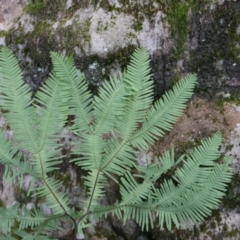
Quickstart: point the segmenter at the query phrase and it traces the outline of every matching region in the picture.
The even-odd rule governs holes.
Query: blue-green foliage
[[[22,74],[15,58],[7,47],[2,47],[0,54],[0,104],[9,125],[14,132],[14,137],[12,141],[6,139],[2,130],[0,132],[0,161],[5,167],[4,181],[22,185],[25,175],[31,175],[33,179],[28,191],[29,196],[43,199],[47,205],[52,211],[52,215],[46,215],[39,203],[30,210],[23,204],[18,202],[9,209],[0,207],[0,239],[50,239],[49,233],[59,227],[62,219],[72,221],[75,236],[90,224],[93,219],[97,220],[101,217],[110,214],[114,214],[125,222],[129,219],[135,219],[140,226],[147,229],[154,227],[154,224],[171,229],[173,225],[183,225],[187,222],[201,221],[215,209],[218,205],[232,174],[228,161],[224,161],[220,164],[214,161],[220,157],[219,147],[222,141],[221,134],[217,133],[202,142],[202,145],[192,150],[189,156],[182,156],[177,160],[174,155],[174,151],[166,151],[158,161],[144,167],[137,165],[136,151],[146,149],[167,131],[169,131],[182,113],[186,105],[187,100],[192,96],[196,78],[195,74],[189,74],[175,85],[173,90],[169,91],[153,105],[153,83],[150,72],[148,56],[144,49],[137,49],[132,56],[131,60],[125,72],[117,77],[112,78],[101,87],[97,96],[93,97],[81,72],[75,68],[72,57],[66,57],[61,54],[51,53],[53,69],[49,77],[32,100],[30,87],[23,82]],[[62,182],[53,178],[51,173],[59,169],[59,165],[62,161],[61,151],[62,147],[58,140],[70,114],[73,118],[71,129],[79,140],[74,146],[72,153],[72,162],[87,173],[84,183],[87,190],[86,197],[80,210],[70,206],[69,198],[66,193],[60,191]],[[109,177],[119,183],[121,197],[113,205],[105,206],[100,205],[102,201],[106,196],[105,189],[108,185]],[[171,179],[165,180],[158,189],[154,183],[173,167],[177,169]],[[159,221],[154,222],[153,212]],[[28,152],[28,159],[22,152]],[[134,167],[136,174],[130,173]]]

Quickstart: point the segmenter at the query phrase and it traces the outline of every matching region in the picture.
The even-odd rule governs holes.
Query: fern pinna
[[[32,179],[28,192],[28,196],[44,199],[45,203],[52,210],[52,214],[45,214],[40,203],[30,209],[21,203],[16,202],[11,208],[0,207],[0,239],[51,239],[51,231],[60,228],[61,220],[68,219],[72,222],[74,237],[91,223],[92,219],[96,220],[111,213],[124,220],[134,219],[144,229],[148,229],[158,225],[170,229],[174,226],[183,226],[187,222],[202,221],[219,203],[231,178],[232,173],[228,159],[219,164],[215,160],[220,157],[219,147],[222,141],[221,133],[217,133],[205,140],[187,156],[181,156],[178,160],[174,155],[174,151],[166,151],[158,161],[146,166],[140,166],[136,157],[137,150],[145,150],[167,131],[169,131],[182,113],[186,105],[187,100],[192,96],[197,77],[191,73],[181,80],[160,99],[153,104],[153,83],[151,76],[147,52],[143,49],[137,49],[132,56],[126,71],[122,74],[107,81],[99,89],[98,95],[92,96],[83,75],[74,65],[73,58],[52,52],[51,54],[53,69],[49,77],[33,99],[30,87],[23,82],[23,78],[16,59],[8,48],[2,47],[0,53],[0,105],[10,127],[15,132],[12,140],[6,139],[2,129],[0,133],[0,162],[5,165],[4,183],[23,184],[25,177],[31,175]],[[73,148],[71,161],[86,173],[84,184],[87,190],[86,197],[80,210],[71,205],[67,194],[60,191],[63,182],[55,179],[51,173],[58,169],[62,160],[60,139],[62,131],[70,116],[72,116],[71,130],[79,139]],[[121,197],[112,205],[108,206],[101,204],[106,195],[105,191],[109,178],[119,183]],[[160,187],[155,184],[161,176],[172,168],[177,169],[171,179],[164,180]],[[158,222],[154,221],[153,216],[157,216]],[[135,173],[131,171],[134,167]]]

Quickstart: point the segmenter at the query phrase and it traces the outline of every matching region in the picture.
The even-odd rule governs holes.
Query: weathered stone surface
[[[197,72],[199,77],[199,84],[196,91],[211,95],[220,90],[235,91],[239,86],[240,66],[239,62],[240,48],[239,44],[240,34],[240,22],[239,18],[240,8],[239,1],[208,1],[197,3],[186,1],[182,3],[172,0],[165,4],[152,1],[141,3],[137,1],[126,2],[118,1],[96,1],[96,6],[79,1],[67,1],[64,5],[61,1],[54,5],[48,1],[44,1],[42,6],[30,2],[27,6],[25,1],[8,1],[4,0],[1,9],[1,22],[0,28],[1,32],[0,45],[6,44],[14,50],[23,61],[22,64],[27,82],[31,84],[34,90],[46,77],[51,67],[49,55],[49,50],[64,51],[68,54],[74,54],[80,69],[85,73],[93,88],[101,83],[102,79],[107,77],[113,73],[113,69],[118,70],[126,65],[129,56],[134,49],[139,46],[147,48],[151,57],[155,83],[156,97],[160,96],[165,90],[172,86],[173,82],[190,71]]]
[[[199,79],[196,92],[210,97],[221,91],[238,94],[240,85],[240,2],[223,0],[192,1],[188,0],[184,1],[171,0],[167,1],[145,1],[95,0],[95,7],[86,0],[49,1],[51,0],[39,1],[40,5],[28,3],[27,0],[0,0],[0,45],[8,45],[17,55],[24,73],[25,80],[35,90],[47,77],[51,68],[49,51],[59,51],[74,55],[75,63],[84,73],[94,93],[103,80],[114,74],[126,65],[133,50],[140,46],[147,48],[151,58],[156,98],[160,96],[168,89],[182,76],[189,72],[197,72]],[[138,239],[170,239],[174,238],[187,239],[193,237],[201,239],[206,238],[230,239],[231,236],[236,236],[234,229],[239,227],[239,216],[237,212],[240,201],[239,187],[236,183],[239,177],[235,176],[235,186],[230,189],[225,201],[226,207],[234,209],[228,212],[223,209],[220,214],[222,221],[219,220],[219,214],[203,225],[191,226],[188,231],[178,230],[171,233],[156,228],[148,233],[142,233],[136,224],[132,222],[123,228],[121,221],[117,221],[112,218],[108,221],[103,221],[87,230],[79,239]],[[229,104],[224,114],[204,100],[190,103],[188,110],[170,134],[158,145],[153,146],[153,152],[168,146],[177,145],[179,152],[186,150],[183,145],[191,143],[194,145],[196,139],[208,136],[214,130],[220,130],[224,132],[225,138],[230,138],[228,145],[234,145],[228,155],[238,155],[239,149],[239,126],[235,127],[240,120],[239,114]],[[74,206],[81,207],[81,199],[85,197],[82,189],[75,183],[83,181],[80,175],[66,160],[63,164],[62,171],[62,177],[69,195]],[[14,193],[13,186],[5,186],[4,190],[1,195],[1,200],[11,205],[17,197],[22,199],[22,193]],[[107,201],[113,203],[118,197],[116,185],[111,184],[107,191]],[[68,239],[69,224],[65,223],[64,233],[57,233],[58,239]],[[69,139],[72,135],[66,130],[64,139],[66,152],[70,150]],[[235,169],[239,169],[239,156],[234,157]],[[230,226],[236,224],[233,228],[224,229],[224,221]],[[218,225],[218,231],[213,230],[214,220]],[[5,132],[11,137],[12,132]]]

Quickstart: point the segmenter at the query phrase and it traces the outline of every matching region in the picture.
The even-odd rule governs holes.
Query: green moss
[[[204,9],[196,16],[197,20],[202,17],[203,20],[205,16],[211,14],[211,18],[206,20],[201,23],[201,30],[197,35],[199,38],[196,49],[190,52],[190,59],[191,57],[190,67],[191,71],[198,72],[199,77],[201,80],[198,87],[198,91],[202,94],[206,95],[207,91],[211,97],[222,88],[227,83],[225,82],[238,76],[240,62],[239,53],[239,47],[240,35],[236,32],[240,22],[240,10],[237,2],[232,2],[226,1],[220,5],[216,4],[216,9],[212,11]],[[237,88],[232,87],[230,92],[238,92]],[[222,62],[218,68],[216,66],[218,62]],[[193,30],[197,31],[197,26]],[[194,24],[198,24],[195,20]]]
[[[235,190],[240,188],[240,175],[238,174],[234,174],[234,177],[233,175],[232,180],[228,186],[228,189],[226,194],[223,199],[223,203],[224,207],[228,208],[229,209],[234,209],[240,205],[240,192]]]
[[[163,230],[163,228],[160,232],[160,230],[155,231],[154,234],[154,235],[158,237],[158,239],[176,239],[181,240],[192,239],[198,235],[200,235],[200,231],[195,228],[193,230],[183,229],[175,229],[171,231]]]
[[[159,10],[165,13],[170,26],[171,37],[176,40],[177,46],[175,53],[176,59],[181,54],[184,48],[184,44],[186,41],[188,35],[189,13],[190,8],[198,11],[200,7],[206,1],[201,1],[201,3],[197,0],[188,0],[184,1],[174,0],[160,0],[154,1],[152,0],[142,4],[137,1],[132,2],[128,0],[122,0],[118,2],[122,5],[121,10],[114,5],[109,4],[109,0],[98,1],[100,0],[95,0],[94,3],[95,7],[98,6],[108,11],[120,11],[125,13],[134,17],[134,22],[132,28],[137,32],[142,30],[143,26],[143,22],[146,18],[151,21],[152,18]]]
[[[234,145],[233,144],[230,144],[226,145],[225,151],[227,152],[232,150],[232,149]]]
[[[232,238],[238,236],[239,232],[239,230],[235,228],[234,227],[231,231],[227,232],[226,236],[227,234],[227,238],[228,237]]]
[[[17,30],[8,30],[10,31],[6,32],[5,37],[7,45],[9,44],[13,44],[16,48],[18,44],[24,44],[26,40],[24,36],[21,32],[21,27]]]
[[[171,36],[172,38],[177,40],[177,46],[175,52],[175,56],[178,58],[181,53],[183,49],[184,44],[186,41],[188,33],[188,14],[190,6],[190,5],[181,1],[175,0],[171,0],[171,4],[168,9],[167,13],[167,17],[170,24],[170,28]]]
[[[200,231],[195,225],[194,227],[194,237],[199,237],[200,235]]]
[[[240,57],[240,46],[239,45],[235,45],[234,47],[233,45],[230,51],[231,56],[232,54],[232,58],[238,61]]]
[[[206,232],[207,228],[207,226],[206,222],[203,222],[200,226],[200,231],[202,232]]]
[[[191,6],[195,5],[196,1],[190,0],[182,2],[177,0],[157,1],[158,6],[157,8],[153,1],[149,1],[149,3],[140,4],[137,2],[133,2],[126,0],[119,1],[124,6],[120,9],[115,7],[115,5],[111,5],[108,0],[99,1],[98,0],[91,2],[96,6],[106,9],[107,11],[114,10],[123,12],[134,16],[134,22],[132,26],[135,31],[141,31],[143,27],[143,22],[146,17],[150,19],[156,11],[161,10],[166,13],[170,26],[172,37],[177,40],[176,56],[180,54],[187,36],[188,30],[188,13]],[[78,22],[59,30],[59,35],[61,39],[61,46],[69,52],[72,52],[74,47],[77,46],[84,54],[86,48],[89,48],[90,40],[89,30],[91,22],[91,18],[88,18],[80,27]],[[26,12],[37,17],[42,20],[55,18],[57,13],[65,6],[65,1],[61,0],[54,1],[54,5],[51,0],[30,0],[25,10]],[[53,42],[56,41],[48,29],[48,22],[37,21],[33,34],[28,34],[27,38],[29,37],[44,36],[44,41],[48,43],[52,42],[53,50],[58,50],[53,47],[59,45]],[[82,4],[74,2],[73,7],[66,12],[73,12],[72,8],[83,7]],[[15,42],[23,43],[25,37],[19,36],[18,41],[15,37]],[[38,63],[40,59],[38,52],[33,53],[29,57],[36,56]],[[27,48],[27,52],[31,52],[31,50]],[[105,30],[106,25],[102,30]]]
[[[57,30],[61,40],[61,45],[63,49],[65,49],[67,54],[71,54],[73,51],[74,47],[79,47],[80,51],[85,54],[86,49],[90,48],[90,39],[91,41],[89,30],[90,32],[91,18],[92,17],[88,17],[80,26],[77,20],[73,20],[72,24],[65,27],[61,27]],[[65,25],[63,24],[65,23],[61,22],[61,26]]]
[[[54,174],[54,179],[62,182],[63,185],[67,188],[71,188],[72,186],[72,182],[71,175],[69,174],[64,174],[63,172],[57,171]]]
[[[0,37],[4,37],[9,33],[7,31],[1,30],[0,31]]]
[[[22,51],[21,49],[18,49],[18,44],[26,44],[26,45],[23,49],[23,54],[28,57],[32,59],[34,63],[38,66],[47,65],[50,61],[49,51],[56,50],[56,44],[54,44],[52,36],[50,24],[47,21],[43,20],[42,21],[38,21],[34,23],[34,29],[33,31],[26,34],[21,31],[21,28],[17,29],[18,30],[11,29],[6,36],[6,44],[8,45],[12,45],[15,49],[15,51]]]
[[[23,51],[24,56],[29,58],[33,60],[33,65],[38,67],[47,66],[51,66],[50,55],[49,56],[50,51],[61,51],[65,48],[66,54],[70,54],[74,51],[74,47],[78,47],[82,53],[85,53],[85,49],[90,48],[90,38],[89,31],[91,23],[91,18],[87,18],[80,26],[77,20],[73,20],[72,24],[68,26],[64,27],[66,20],[60,21],[59,27],[53,34],[52,28],[51,21],[44,18],[42,19],[38,19],[34,24],[34,30],[25,34],[21,26],[17,30],[11,29],[6,35],[6,44],[13,46],[15,51]],[[23,44],[27,45],[22,49],[18,49],[18,43]]]
[[[120,4],[123,4],[121,5],[125,6],[129,4],[131,4],[131,0],[119,0]]]
[[[0,208],[3,207],[5,207],[5,205],[3,201],[1,199],[0,202]]]
[[[98,22],[97,32],[101,32],[109,30],[108,29],[108,24],[107,23],[103,24],[102,22]]]
[[[28,4],[27,5],[24,10],[25,10],[25,12],[29,14],[37,17],[40,19],[56,19],[58,12],[65,7],[66,1],[64,0],[54,0],[56,1],[48,0],[29,0]]]
[[[228,231],[228,226],[225,222],[223,226],[223,231],[226,232]]]
[[[41,37],[44,34],[48,33],[50,31],[49,29],[50,25],[47,21],[41,20],[43,21],[39,21],[34,24],[34,26],[33,35],[37,37]]]
[[[221,114],[224,114],[225,110],[225,107],[226,103],[234,104],[239,105],[240,105],[240,96],[239,92],[234,92],[230,94],[232,95],[226,96],[222,96],[224,95],[216,96],[216,94],[213,98],[213,102],[218,110]],[[227,151],[231,150],[232,145],[228,145],[227,147]],[[226,120],[226,125],[228,125],[227,121]],[[225,122],[225,117],[224,120]]]
[[[222,221],[222,219],[220,211],[217,211],[216,215],[215,213],[215,218],[218,224],[220,224]]]
[[[25,204],[32,201],[32,194],[28,194],[30,195],[26,194],[29,192],[23,189],[19,186],[15,186],[14,189],[14,193],[16,201],[20,203],[20,205]]]
[[[171,37],[176,40],[176,44],[177,43],[174,55],[175,55],[175,58],[178,58],[184,49],[184,45],[187,39],[189,29],[188,24],[189,26],[189,12],[191,8],[193,12],[194,11],[199,11],[206,1],[206,0],[201,1],[195,0],[188,0],[184,1],[174,0],[168,0],[167,2],[166,0],[165,10],[168,21],[170,24],[170,29]]]
[[[212,221],[210,224],[210,228],[215,229],[216,229],[217,225],[215,221]]]
[[[189,153],[189,151],[190,151],[194,148],[200,145],[201,145],[201,140],[200,138],[196,138],[191,141],[184,142],[180,142],[177,144],[176,144],[175,148],[176,156],[180,156],[184,154]],[[190,132],[189,134],[191,134]]]
[[[42,13],[45,8],[45,5],[43,1],[44,0],[30,0],[28,4],[25,8],[24,10],[27,11],[25,12],[31,15],[35,15],[40,13],[41,11]]]
[[[143,27],[143,23],[140,21],[135,21],[137,22],[133,23],[132,27],[136,32],[141,31]]]
[[[102,239],[114,240],[116,239],[116,235],[112,234],[114,233],[109,231],[108,230],[101,227],[102,226],[97,225],[95,231],[96,229],[96,234],[95,232],[94,236],[99,238]]]
[[[112,52],[109,52],[106,57],[106,64],[111,64],[116,62],[116,58],[117,59],[119,64],[120,64],[121,68],[121,70],[125,69],[126,66],[130,59],[129,55],[130,56],[133,53],[136,48],[136,46],[134,45],[129,45],[123,48],[120,48],[116,51]]]
[[[24,44],[25,43],[25,39],[24,39],[23,35],[16,35],[16,36],[15,40],[17,44]]]
[[[227,103],[231,103],[239,105],[240,103],[240,94],[237,92],[235,92],[228,96],[227,97],[222,95],[218,96],[215,96],[214,99],[214,103],[215,103],[217,107],[223,108],[226,102]]]

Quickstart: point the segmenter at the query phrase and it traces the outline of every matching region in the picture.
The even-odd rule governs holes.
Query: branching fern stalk
[[[218,148],[221,144],[222,139],[221,134],[217,133],[202,142],[202,145],[192,150],[189,156],[182,156],[177,160],[174,155],[174,151],[166,151],[158,161],[144,167],[137,164],[136,151],[147,149],[154,141],[163,136],[166,130],[170,130],[183,111],[187,101],[192,95],[196,79],[196,75],[190,74],[180,81],[158,101],[153,106],[153,83],[150,72],[148,56],[144,49],[137,49],[133,55],[126,71],[118,77],[112,78],[101,87],[97,96],[92,96],[84,77],[74,66],[73,58],[55,53],[51,53],[53,69],[45,84],[39,90],[33,99],[29,85],[23,83],[22,75],[16,59],[7,47],[2,47],[0,53],[0,104],[10,127],[15,132],[13,141],[7,140],[2,130],[0,134],[0,162],[5,165],[4,182],[9,183],[22,184],[26,175],[31,175],[33,179],[28,191],[29,195],[45,199],[46,203],[52,210],[52,215],[45,215],[40,204],[30,209],[18,202],[10,208],[0,207],[1,239],[50,239],[49,232],[60,227],[62,219],[70,219],[73,223],[74,235],[83,230],[92,220],[113,214],[125,221],[129,219],[135,219],[140,226],[147,229],[154,227],[154,224],[171,229],[173,225],[183,225],[187,222],[201,221],[218,205],[232,174],[228,160],[220,164],[215,161],[220,155]],[[69,116],[75,116],[71,126],[72,131],[79,139],[73,149],[72,162],[87,173],[84,183],[87,189],[87,196],[80,212],[70,206],[67,194],[60,191],[62,182],[54,179],[51,173],[58,169],[62,160],[61,151],[62,147],[58,141]],[[100,204],[106,195],[104,190],[108,185],[109,178],[119,183],[121,198],[112,205],[107,206]],[[156,183],[162,175],[173,168],[177,168],[171,179],[165,180],[158,188]],[[158,219],[158,223],[154,222],[153,212]],[[28,151],[28,158],[23,154]],[[135,167],[135,174],[130,173]]]

